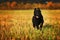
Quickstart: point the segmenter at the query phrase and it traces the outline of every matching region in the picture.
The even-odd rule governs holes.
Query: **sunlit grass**
[[[42,30],[38,30],[35,28],[33,28],[32,23],[33,10],[17,10],[9,11],[5,10],[4,12],[2,11],[0,11],[0,40],[5,40],[3,39],[8,40],[57,40],[60,38],[57,39],[57,35],[59,38],[60,35],[60,22],[59,24],[60,19],[59,17],[60,13],[59,15],[60,12],[59,10],[57,11],[55,10],[50,11],[52,10],[42,10],[42,14],[44,18],[44,24]],[[54,12],[56,11],[56,13]],[[57,15],[58,15],[58,16],[57,17]]]

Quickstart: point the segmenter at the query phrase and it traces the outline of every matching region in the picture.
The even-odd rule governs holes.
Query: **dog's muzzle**
[[[37,15],[36,18],[39,18]]]

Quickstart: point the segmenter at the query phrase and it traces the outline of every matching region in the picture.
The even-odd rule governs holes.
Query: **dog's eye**
[[[40,15],[38,13],[35,15]]]

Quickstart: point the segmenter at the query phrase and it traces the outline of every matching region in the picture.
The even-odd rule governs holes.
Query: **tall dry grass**
[[[44,24],[42,30],[43,31],[39,30],[35,29],[37,28],[33,28],[32,23],[33,10],[17,10],[13,11],[15,10],[11,11],[12,10],[8,11],[3,11],[5,12],[1,11],[0,12],[0,40],[60,40],[60,21],[58,20],[60,20],[59,16],[56,15],[59,15],[60,15],[59,12],[60,14],[60,11],[55,10],[51,10],[53,11],[49,10],[42,10],[42,14],[44,18]],[[56,11],[56,13],[54,12]]]

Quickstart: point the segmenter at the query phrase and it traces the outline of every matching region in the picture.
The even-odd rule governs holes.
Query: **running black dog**
[[[35,8],[34,11],[34,15],[32,19],[33,27],[35,27],[33,28],[38,27],[36,28],[42,30],[42,27],[44,22],[43,17],[39,8]]]

